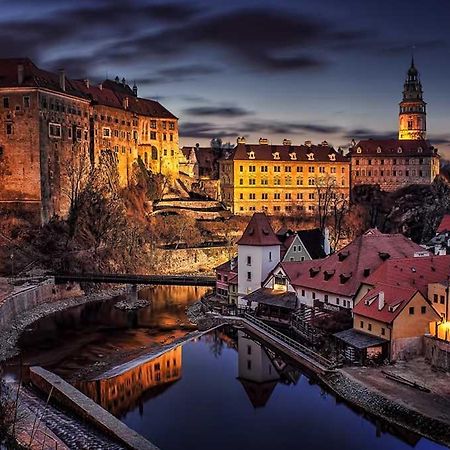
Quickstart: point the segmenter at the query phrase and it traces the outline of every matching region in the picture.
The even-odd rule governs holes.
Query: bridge
[[[54,274],[55,284],[62,284],[68,282],[91,283],[106,283],[117,284],[140,285],[169,285],[192,286],[215,287],[215,277],[211,276],[196,276],[174,275],[145,275],[123,274],[104,274],[98,273],[96,274]]]

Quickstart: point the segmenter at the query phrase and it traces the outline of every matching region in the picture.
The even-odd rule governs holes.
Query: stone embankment
[[[23,311],[18,315],[11,319],[9,323],[0,328],[0,341],[2,344],[0,348],[0,362],[15,356],[18,354],[17,343],[21,333],[29,326],[38,320],[49,315],[69,308],[96,301],[101,301],[109,299],[113,297],[125,294],[128,290],[124,285],[123,287],[101,291],[96,293],[44,303],[40,303],[39,305]]]
[[[374,416],[387,422],[421,435],[432,440],[437,441],[450,447],[450,428],[448,423],[427,416],[398,402],[393,399],[379,393],[373,389],[369,385],[360,383],[347,373],[343,371],[339,370],[334,373],[320,377],[321,382],[335,395],[339,398],[354,406]]]

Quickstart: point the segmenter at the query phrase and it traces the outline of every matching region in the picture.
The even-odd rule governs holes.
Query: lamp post
[[[10,256],[11,262],[11,277],[14,277],[14,252],[12,252]]]

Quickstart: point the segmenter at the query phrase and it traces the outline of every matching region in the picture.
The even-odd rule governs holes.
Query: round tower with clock
[[[411,65],[408,71],[403,90],[403,99],[400,103],[399,122],[399,134],[398,136],[400,140],[421,140],[426,139],[426,104],[423,99],[423,94],[422,87],[419,75],[414,63],[414,58],[412,58]]]

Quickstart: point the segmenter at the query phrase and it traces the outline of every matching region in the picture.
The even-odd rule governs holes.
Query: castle
[[[0,59],[0,205],[4,207],[19,207],[39,214],[42,224],[55,215],[60,216],[67,214],[69,202],[67,193],[70,173],[73,169],[73,159],[87,157],[91,166],[98,164],[103,152],[109,152],[117,165],[120,185],[126,186],[130,181],[134,164],[139,156],[150,171],[174,178],[178,176],[179,150],[178,119],[158,102],[137,97],[137,86],[130,87],[124,80],[106,80],[97,86],[86,80],[70,80],[64,72],[54,73],[39,69],[30,59]]]

